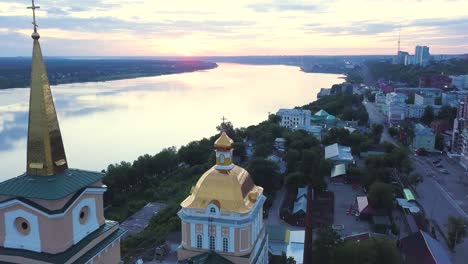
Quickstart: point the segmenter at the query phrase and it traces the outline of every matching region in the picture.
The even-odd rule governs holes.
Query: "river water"
[[[213,135],[223,115],[237,127],[243,127],[259,123],[267,118],[269,112],[275,113],[279,108],[288,108],[305,104],[316,99],[316,95],[320,88],[341,82],[341,75],[331,74],[303,73],[298,67],[275,65],[260,66],[220,63],[218,67],[212,70],[161,76],[94,83],[82,83],[53,86],[52,90],[58,115],[68,161],[69,167],[90,170],[101,170],[106,168],[108,164],[123,161],[132,161],[142,154],[155,154],[165,147],[175,146],[179,147],[189,142]],[[29,89],[18,89],[0,90],[0,181],[22,174],[26,167],[26,145],[29,93]]]

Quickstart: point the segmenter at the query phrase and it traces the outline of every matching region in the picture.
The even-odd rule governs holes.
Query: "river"
[[[329,87],[333,84],[342,82],[339,74],[303,73],[298,67],[277,65],[248,65],[219,63],[219,67],[206,71],[94,83],[80,83],[52,86],[52,90],[58,115],[68,161],[69,167],[90,170],[102,170],[112,163],[123,161],[132,161],[142,154],[155,154],[165,147],[175,146],[179,147],[189,142],[213,135],[223,116],[233,123],[235,127],[243,127],[259,123],[267,118],[269,112],[274,113],[280,108],[289,108],[305,104],[315,100],[317,92],[323,87]],[[23,174],[26,167],[26,145],[29,93],[29,89],[18,89],[0,90],[0,181]]]

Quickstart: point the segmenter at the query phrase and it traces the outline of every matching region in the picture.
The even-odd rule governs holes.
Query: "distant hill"
[[[140,59],[73,59],[51,58],[44,58],[47,69],[49,80],[51,85],[70,83],[106,81],[142,77],[163,75],[211,69],[217,67],[217,63],[197,60],[162,60]],[[30,87],[31,58],[24,58],[0,58],[0,89]]]

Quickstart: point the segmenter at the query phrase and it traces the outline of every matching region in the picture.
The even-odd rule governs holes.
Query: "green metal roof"
[[[35,176],[23,174],[23,175],[16,177],[0,183],[0,195],[5,196],[19,197],[31,199],[56,200],[65,197],[78,191],[102,179],[105,174],[98,172],[94,172],[75,169],[66,169],[65,171],[59,174],[51,176]]]
[[[27,250],[15,249],[0,247],[0,255],[16,256],[20,256],[22,257],[50,263],[64,263],[68,260],[75,255],[95,239],[110,230],[118,224],[118,222],[110,221],[106,221],[106,223],[98,229],[67,250],[61,253],[55,254],[43,253],[35,252]],[[88,251],[77,260],[74,263],[78,264],[85,263],[114,241],[119,237],[126,231],[120,228],[110,234],[102,241]]]
[[[329,116],[330,114],[324,110],[322,109],[320,110],[313,115],[320,116]]]
[[[273,225],[275,226],[269,225],[266,226],[266,231],[269,237],[269,240],[272,240],[285,242],[287,230],[284,226],[278,225]]]
[[[403,188],[404,195],[406,200],[409,201],[415,201],[415,198],[413,194],[410,189],[406,188],[404,190]]]

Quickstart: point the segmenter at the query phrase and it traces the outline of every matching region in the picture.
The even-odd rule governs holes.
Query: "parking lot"
[[[344,236],[370,231],[371,230],[369,222],[358,220],[356,216],[347,213],[350,207],[354,203],[356,196],[366,195],[360,187],[355,188],[351,185],[339,184],[331,184],[331,182],[328,186],[328,190],[335,193],[334,218],[334,223],[335,227],[341,226],[344,228],[341,230],[337,230],[340,234]]]

